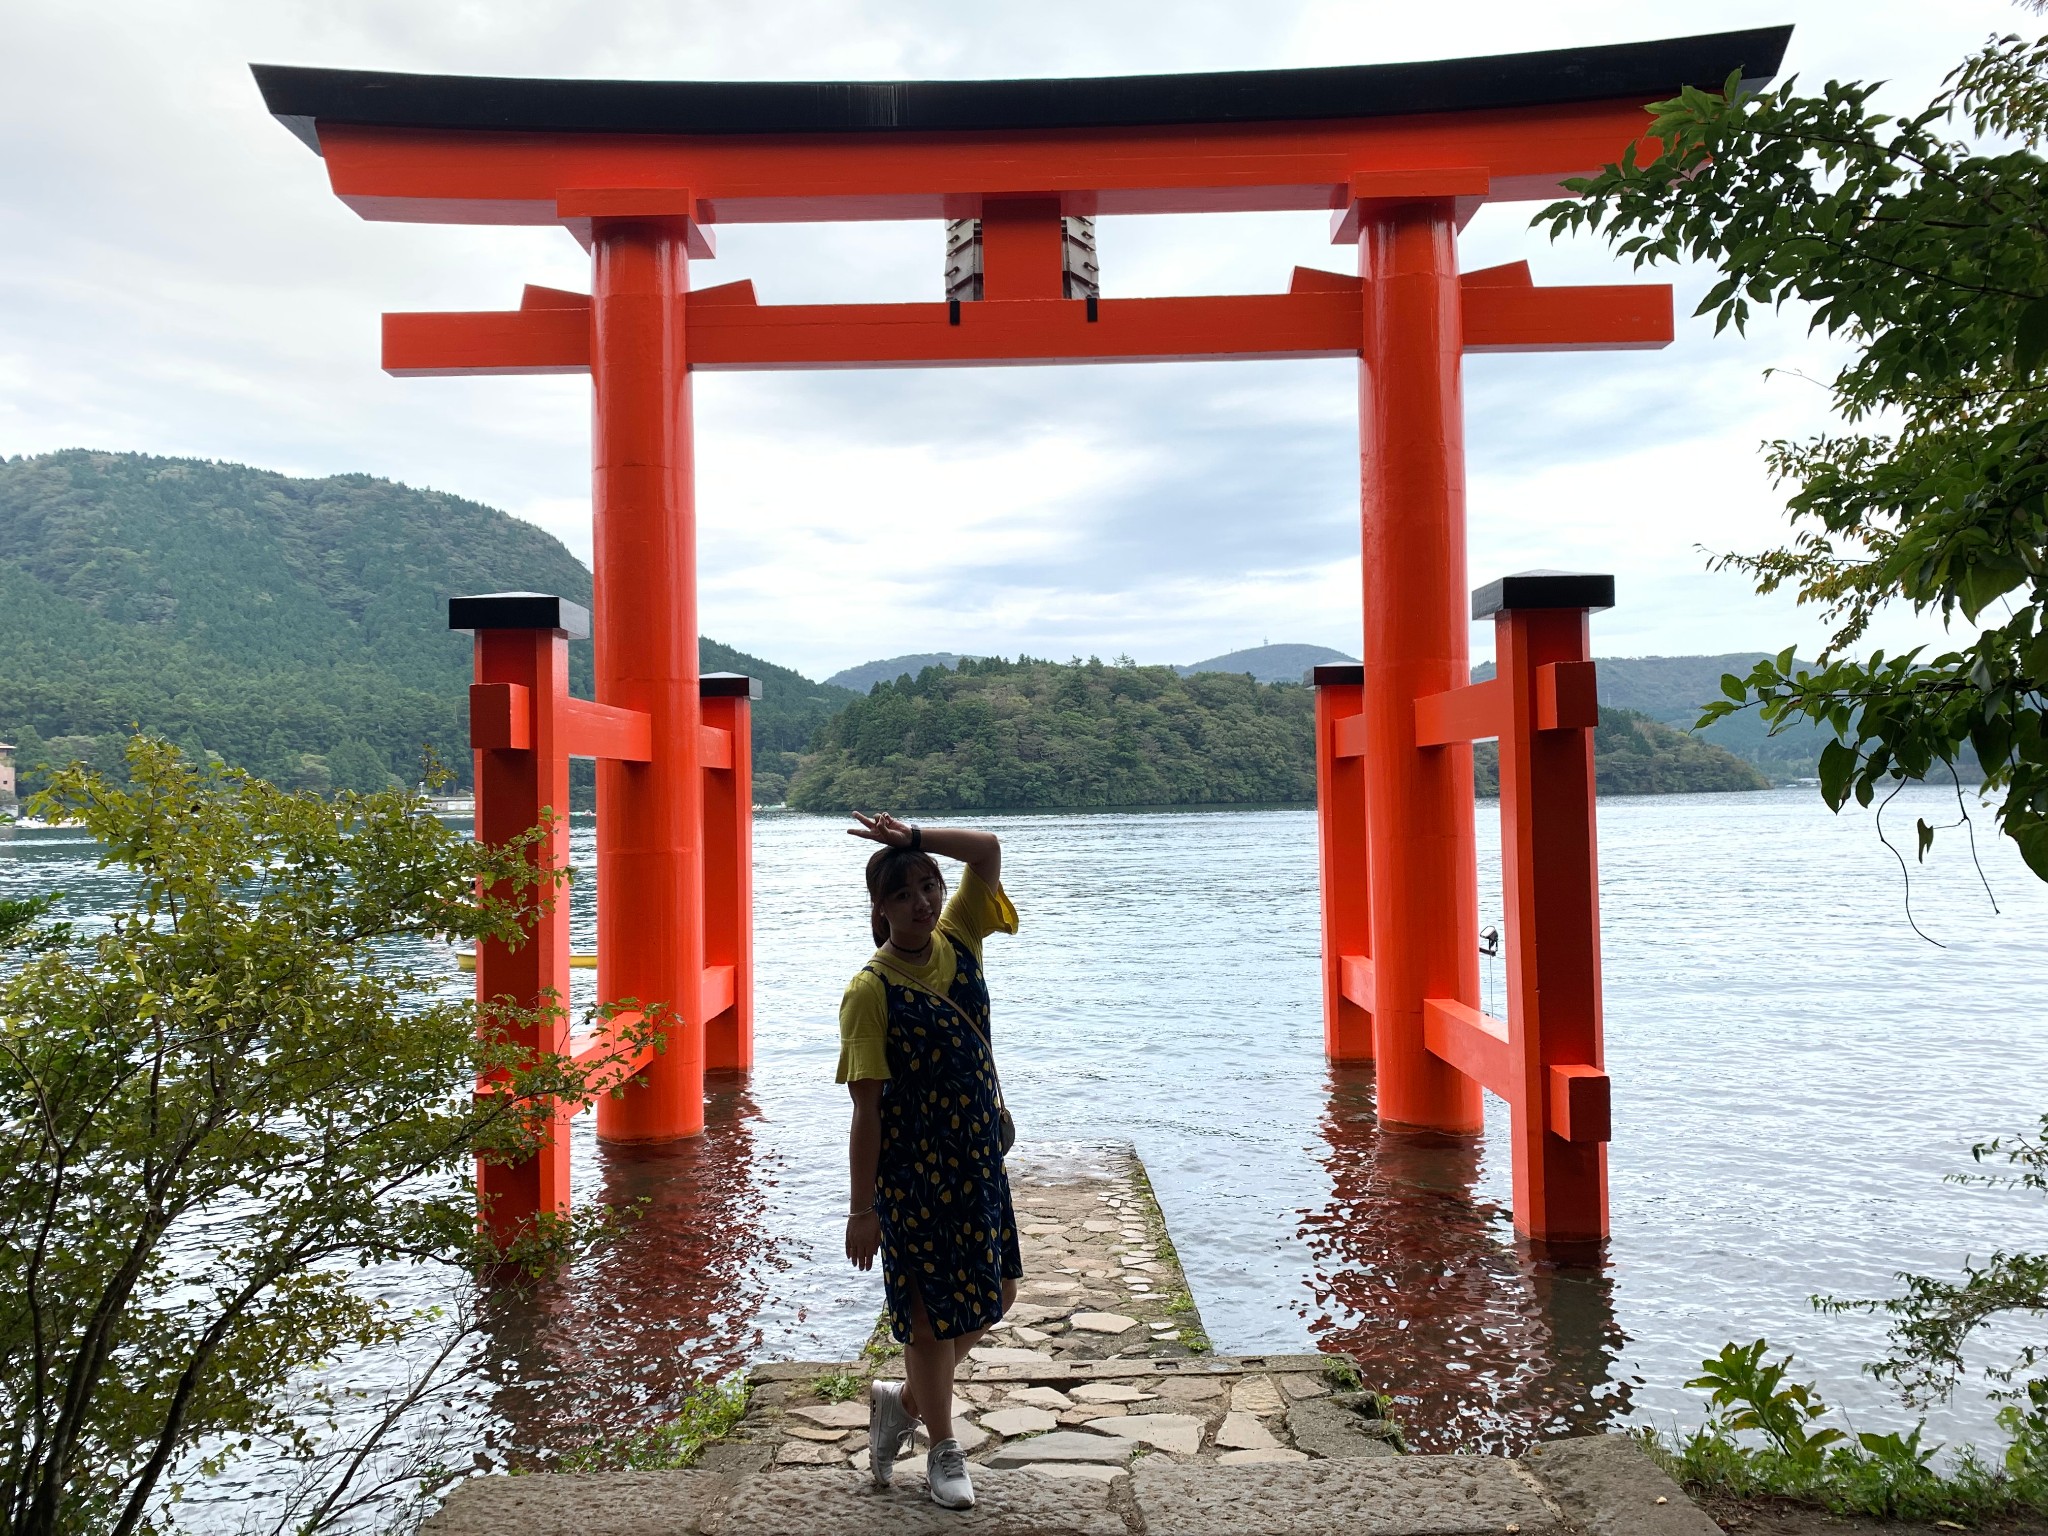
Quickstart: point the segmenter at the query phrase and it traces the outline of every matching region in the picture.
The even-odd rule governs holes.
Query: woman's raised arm
[[[925,851],[955,859],[969,866],[990,890],[1000,889],[1002,853],[999,837],[987,831],[964,828],[920,828],[917,843]],[[913,825],[885,812],[870,817],[854,811],[859,827],[846,829],[850,835],[898,847],[909,847],[913,840]]]

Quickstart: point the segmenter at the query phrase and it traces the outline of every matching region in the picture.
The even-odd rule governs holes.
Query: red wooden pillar
[[[450,628],[474,631],[474,682],[470,694],[477,840],[502,843],[529,832],[550,811],[554,817],[549,838],[535,853],[541,867],[559,869],[569,866],[568,758],[558,703],[567,693],[567,641],[589,635],[589,616],[580,606],[556,597],[527,592],[454,598],[450,603]],[[569,1047],[569,891],[565,884],[552,889],[552,909],[538,916],[530,940],[514,950],[492,940],[478,945],[475,992],[481,1005],[503,998],[520,1009],[553,1010],[541,1023],[520,1030],[515,1037],[531,1054],[562,1053]],[[570,1194],[568,1123],[574,1106],[564,1102],[555,1109],[551,1141],[538,1155],[516,1166],[478,1161],[477,1182],[488,1228],[500,1245],[512,1239],[534,1214],[566,1212]]]
[[[666,1045],[622,1096],[600,1100],[597,1130],[606,1140],[659,1142],[694,1135],[703,1129],[704,1016],[702,1007],[704,819],[691,419],[685,308],[691,235],[688,193],[605,193],[558,200],[564,214],[592,210],[593,520],[597,701],[647,714],[651,725],[651,761],[598,764],[599,987],[601,999],[667,1009]]]
[[[1417,747],[1414,701],[1467,683],[1469,675],[1461,383],[1462,329],[1454,196],[1362,197],[1354,209],[1364,304],[1360,392],[1364,612],[1363,687],[1365,814],[1369,829],[1374,1026],[1380,1117],[1390,1124],[1472,1133],[1482,1126],[1480,1087],[1472,1079],[1430,1053],[1424,1042],[1424,998],[1478,999],[1476,866],[1470,745]]]
[[[1340,664],[1315,667],[1317,795],[1322,929],[1323,985],[1326,1057],[1333,1062],[1360,1062],[1373,1060],[1372,1016],[1371,905],[1364,766],[1363,668]]]
[[[750,707],[761,691],[760,681],[730,672],[704,675],[700,687],[706,735],[704,900],[705,948],[705,1062],[707,1069],[752,1069],[754,1055],[751,833],[752,829]]]
[[[1516,1227],[1549,1242],[1594,1241],[1608,1233],[1606,1146],[1610,1131],[1609,1083],[1604,1071],[1593,734],[1598,718],[1594,665],[1590,659],[1588,610],[1612,606],[1614,581],[1609,576],[1535,573],[1500,580],[1474,594],[1473,616],[1495,618],[1498,676],[1505,685],[1500,724],[1500,792],[1513,1150],[1513,1202]]]

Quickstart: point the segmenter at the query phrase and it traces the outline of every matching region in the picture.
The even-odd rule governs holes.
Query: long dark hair
[[[943,892],[945,888],[944,876],[934,859],[923,851],[892,845],[880,848],[870,858],[866,867],[866,882],[871,901],[871,924],[874,940],[878,947],[889,939],[890,927],[881,909],[886,898],[928,875],[938,881]]]

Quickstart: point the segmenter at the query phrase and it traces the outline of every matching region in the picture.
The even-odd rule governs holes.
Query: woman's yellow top
[[[947,995],[957,970],[957,957],[951,945],[940,940],[940,933],[958,938],[980,961],[983,939],[992,932],[1017,933],[1018,917],[1010,898],[999,886],[993,890],[968,866],[938,920],[930,958],[918,966],[891,952],[885,956],[888,968],[942,996]],[[864,967],[847,985],[840,1008],[841,1045],[835,1082],[890,1078],[886,1054],[888,1008],[885,984],[873,971]]]

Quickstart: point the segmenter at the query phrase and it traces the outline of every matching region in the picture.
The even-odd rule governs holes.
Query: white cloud
[[[262,112],[249,61],[483,73],[730,78],[1001,76],[1324,64],[1562,46],[1794,20],[1793,69],[1898,80],[1901,102],[1920,100],[1964,50],[2021,19],[2003,2],[1729,0],[1671,19],[1577,0],[1534,6],[1475,0],[1422,8],[1323,0],[958,7],[933,0],[669,0],[272,3],[268,0],[114,1],[11,11],[0,74],[0,453],[84,445],[236,459],[299,473],[372,472],[506,506],[588,555],[588,395],[583,379],[390,380],[376,369],[378,315],[387,310],[506,307],[524,282],[585,287],[587,259],[559,232],[363,224],[329,195],[320,163]],[[871,656],[938,648],[1193,659],[1267,638],[1357,644],[1355,378],[1348,364],[1303,363],[894,374],[711,376],[699,380],[702,617],[709,633],[818,675]],[[1782,532],[1756,443],[1823,420],[1821,391],[1763,368],[1828,369],[1797,317],[1765,317],[1742,342],[1685,321],[1665,353],[1474,359],[1467,378],[1473,580],[1531,564],[1614,569],[1622,606],[1596,623],[1602,649],[1625,653],[1750,649],[1821,638],[1815,618],[1702,569],[1696,546],[1758,548]],[[1099,238],[1111,293],[1278,291],[1295,263],[1345,269],[1319,214],[1107,220]],[[940,264],[937,226],[731,227],[700,282],[752,277],[767,303],[935,297]],[[1547,242],[1517,207],[1486,210],[1464,236],[1466,266],[1528,257],[1544,283],[1632,280],[1598,241]],[[1698,274],[1679,273],[1682,313],[1703,289]]]

